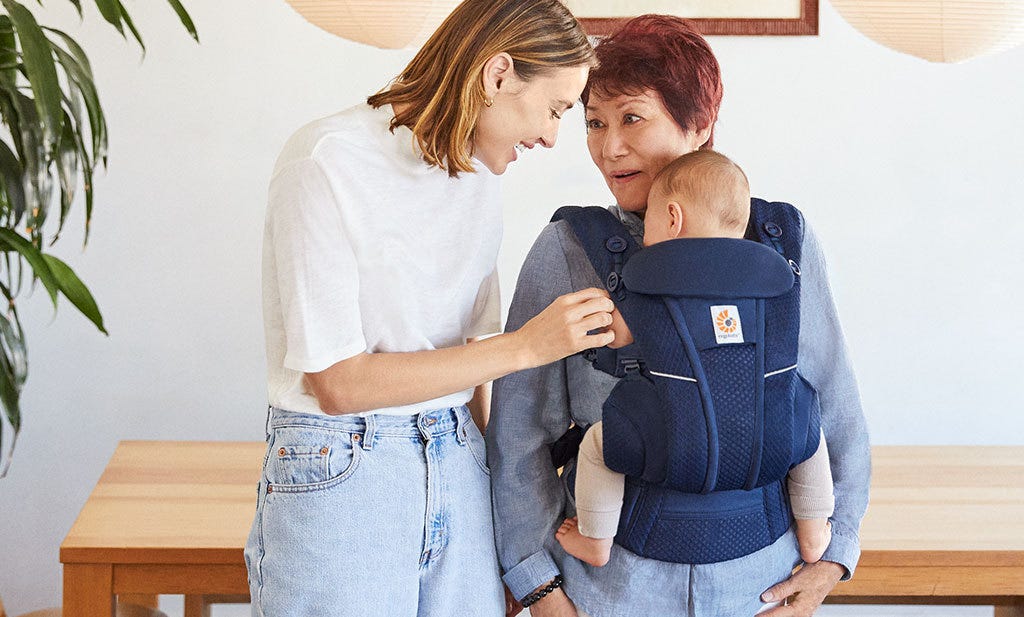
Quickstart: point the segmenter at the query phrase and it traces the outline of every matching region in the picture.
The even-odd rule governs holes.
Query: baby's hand
[[[612,324],[608,326],[607,331],[613,332],[615,337],[612,343],[608,344],[608,348],[617,349],[625,346],[634,342],[633,337],[627,325],[617,307],[612,313]]]

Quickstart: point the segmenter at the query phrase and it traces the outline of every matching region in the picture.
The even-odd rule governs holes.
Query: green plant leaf
[[[101,14],[106,21],[111,24],[124,36],[124,32],[121,19],[121,14],[119,9],[117,0],[96,0],[96,4]]]
[[[82,166],[83,179],[86,201],[85,224],[85,230],[83,246],[87,244],[89,239],[92,215],[94,206],[94,195],[92,187],[93,179],[93,167],[92,163],[87,163]],[[80,155],[84,161],[88,161],[88,154],[83,146],[80,150]]]
[[[18,91],[10,92],[11,106],[16,120],[11,124],[12,133],[24,171],[27,214],[28,232],[35,246],[41,246],[42,240],[41,227],[47,216],[53,193],[53,180],[48,167],[48,154],[45,148],[39,119],[32,99]],[[0,107],[8,107],[4,102]]]
[[[101,332],[108,334],[104,326],[102,316],[93,297],[87,288],[68,265],[53,255],[45,254],[43,256],[59,284],[60,290],[84,316],[94,323]]]
[[[55,309],[57,308],[57,294],[60,289],[58,280],[53,273],[42,252],[27,239],[10,229],[0,228],[0,250],[11,251],[16,251],[28,262],[34,274],[43,284],[50,296]]]
[[[13,429],[10,448],[5,463],[0,471],[0,478],[5,477],[11,461],[21,427],[20,393],[27,377],[27,353],[22,328],[15,309],[12,296],[8,288],[0,284],[4,296],[7,300],[12,321],[0,311],[0,407],[3,407],[4,414]],[[3,424],[0,420],[0,450],[3,444],[2,435]]]
[[[92,81],[92,69],[86,54],[79,44],[71,37],[63,31],[53,28],[47,27],[43,27],[44,30],[58,35],[69,51],[80,65],[86,75],[88,75],[90,81]]]
[[[83,240],[83,246],[87,245],[90,234],[91,220],[94,207],[93,177],[94,161],[83,139],[85,134],[79,109],[84,105],[89,112],[90,124],[89,129],[94,138],[92,146],[100,148],[98,154],[105,157],[106,139],[105,119],[99,106],[88,70],[88,61],[83,58],[76,58],[55,45],[55,53],[60,63],[71,76],[75,87],[69,88],[69,96],[65,101],[65,105],[73,114],[67,121],[73,120],[76,128],[72,133],[77,149],[78,168],[82,175],[86,203],[85,214],[85,234]],[[62,209],[60,227],[63,227],[68,212]],[[55,242],[60,233],[59,229],[51,244]],[[95,138],[99,134],[99,144]],[[85,87],[79,88],[79,83]],[[92,124],[98,122],[98,127]]]
[[[9,75],[6,77],[13,83],[16,78],[18,61],[17,44],[13,24],[8,15],[0,15],[0,64],[3,68],[1,70]]]
[[[21,388],[16,383],[15,368],[13,367],[11,358],[6,357],[6,348],[4,354],[0,354],[0,402],[3,406],[8,421],[17,432],[20,428],[20,410],[18,403]],[[0,323],[6,323],[7,319],[0,314]]]
[[[61,95],[55,63],[49,42],[30,11],[15,0],[1,0],[14,25],[15,31],[21,46],[23,60],[29,83],[35,96],[34,100],[38,113],[44,124],[44,144],[53,143],[60,134],[61,110]]]
[[[21,414],[19,402],[20,392],[13,386],[11,377],[4,362],[0,362],[0,402],[4,408],[5,414],[10,422],[12,418],[18,422],[18,428],[12,427],[14,433],[3,465],[0,469],[0,479],[6,477],[15,451],[18,435],[20,431],[20,420]]]
[[[26,208],[25,195],[22,177],[23,171],[20,162],[5,141],[0,140],[0,179],[8,205],[11,209],[12,223],[17,224],[23,216]]]
[[[75,49],[69,45],[71,53],[54,44],[53,51],[58,62],[77,88],[83,98],[89,119],[89,128],[92,139],[92,161],[105,160],[108,146],[106,122],[88,63],[83,54],[76,53]],[[63,33],[55,31],[59,36],[66,37]]]
[[[74,199],[78,179],[79,147],[71,117],[65,113],[62,135],[58,142],[57,153],[55,160],[60,182],[60,213],[58,227],[52,240],[51,245],[59,238]]]
[[[140,46],[145,56],[145,46],[140,33],[135,26],[130,16],[122,3],[118,0],[117,3],[118,9],[124,22],[128,27],[130,31]]]
[[[168,1],[178,16],[181,22],[192,37],[198,44],[199,41],[199,37],[195,26],[191,18],[179,0],[168,0]]]
[[[7,287],[0,284],[8,304],[10,317],[13,318],[13,322],[0,311],[0,344],[3,348],[4,355],[8,358],[13,369],[12,375],[16,386],[20,389],[27,378],[28,359],[23,330],[12,298]]]
[[[11,424],[14,433],[11,439],[11,444],[7,454],[6,459],[0,472],[0,478],[6,477],[13,457],[21,422],[21,412],[19,403],[20,391],[15,385],[8,363],[0,360],[0,404],[4,409],[5,414]]]
[[[78,13],[80,19],[84,17],[83,16],[82,8],[80,0],[69,0],[74,6],[76,9]]]

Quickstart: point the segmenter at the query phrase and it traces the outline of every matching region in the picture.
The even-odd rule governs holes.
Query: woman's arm
[[[829,283],[825,258],[816,236],[806,224],[801,263],[802,278],[801,323],[798,360],[800,373],[817,390],[821,407],[821,424],[829,450],[836,502],[833,516],[832,541],[822,559],[844,565],[844,580],[852,576],[860,554],[859,527],[867,507],[871,469],[870,450],[866,421],[862,408],[857,383]]]
[[[510,375],[494,382],[493,415],[486,437],[488,461],[491,471],[496,544],[505,582],[518,600],[552,579],[560,571],[544,544],[553,540],[555,531],[563,519],[564,491],[550,455],[549,446],[567,430],[572,422],[565,359]],[[506,330],[515,333],[554,298],[573,290],[572,282],[555,223],[546,227],[535,242],[522,267],[510,308]]]
[[[766,603],[796,595],[788,606],[775,608],[765,613],[765,617],[803,617],[812,615],[838,582],[851,578],[860,555],[859,528],[867,506],[871,470],[870,449],[866,424],[855,378],[829,284],[825,259],[816,237],[806,224],[801,261],[801,325],[798,360],[800,373],[818,392],[822,413],[821,423],[828,446],[834,485],[835,509],[832,518],[832,540],[822,559],[813,564],[806,564],[792,577],[766,591],[762,598]]]
[[[614,334],[605,332],[588,335],[589,331],[610,325],[613,304],[603,289],[587,289],[556,298],[541,312],[516,331],[450,348],[404,353],[362,353],[334,364],[323,371],[307,374],[307,380],[324,413],[334,415],[352,413],[428,400],[477,386],[514,372],[547,364],[586,349],[606,345],[614,338]]]

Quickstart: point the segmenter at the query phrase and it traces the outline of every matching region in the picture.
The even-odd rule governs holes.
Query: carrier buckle
[[[641,371],[642,365],[639,359],[632,358],[628,358],[619,360],[619,371],[622,376],[627,376]]]

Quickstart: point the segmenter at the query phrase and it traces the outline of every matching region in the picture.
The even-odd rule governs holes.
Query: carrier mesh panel
[[[793,404],[796,391],[796,370],[791,371],[765,378],[765,409],[764,446],[759,477],[756,485],[760,486],[784,477],[792,462],[794,446]],[[802,444],[806,441],[804,432],[800,431]]]
[[[812,386],[798,373],[795,383],[794,426],[794,446],[791,466],[801,463],[811,457],[818,448],[820,436],[820,410],[818,397]]]
[[[645,557],[672,562],[675,555],[688,554],[693,559],[688,563],[705,563],[736,558],[748,554],[750,546],[767,546],[771,540],[764,510],[744,513],[729,517],[711,520],[698,518],[672,519],[663,513],[654,525],[648,540]]]
[[[701,363],[708,378],[715,414],[719,444],[719,461],[717,482],[712,490],[736,490],[745,486],[750,469],[755,440],[756,416],[754,390],[755,346],[750,344],[740,345],[724,345],[699,352]]]
[[[627,481],[623,514],[615,542],[639,555],[664,561],[688,564],[712,563],[748,555],[773,543],[789,529],[792,520],[784,493],[783,482],[776,482],[743,494],[758,497],[753,503],[748,499],[743,500],[744,506],[732,511],[701,511],[700,501],[711,497],[698,495],[681,495],[665,489]]]
[[[627,322],[642,350],[650,370],[692,376],[692,371],[684,349],[679,343],[679,336],[663,300],[658,297],[639,294],[629,294],[626,299],[634,315],[632,323],[627,318]],[[637,334],[641,329],[650,334],[642,339]]]
[[[655,376],[653,378],[661,389],[673,401],[674,413],[667,414],[667,425],[663,434],[657,436],[657,441],[673,449],[665,458],[667,472],[663,479],[653,477],[653,472],[648,479],[657,484],[660,480],[668,488],[689,493],[697,493],[702,492],[706,479],[708,452],[708,430],[698,389],[695,383]]]

